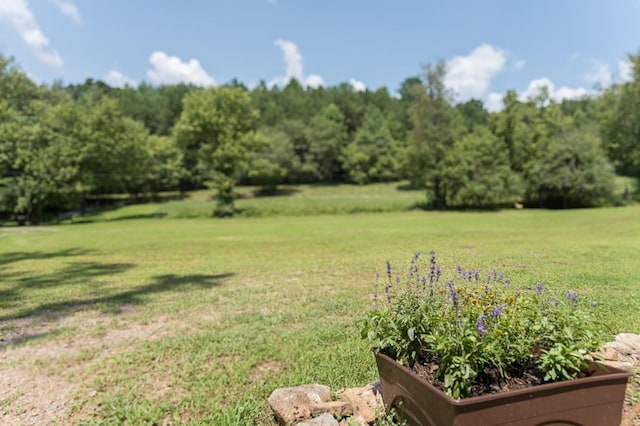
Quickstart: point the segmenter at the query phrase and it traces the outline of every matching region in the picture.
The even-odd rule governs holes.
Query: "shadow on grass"
[[[0,266],[6,266],[12,263],[24,261],[39,260],[46,260],[56,258],[62,258],[86,255],[88,254],[95,253],[95,251],[91,250],[76,248],[69,248],[67,249],[51,252],[13,252],[3,253],[0,257]],[[0,279],[4,276],[0,274]]]
[[[513,205],[510,206],[506,205],[499,205],[480,207],[457,206],[441,208],[436,208],[431,204],[425,201],[426,202],[419,202],[415,203],[408,208],[408,210],[418,210],[436,212],[496,212],[505,209],[509,208],[513,209]]]
[[[424,190],[426,189],[410,184],[412,183],[404,183],[397,186],[396,185],[396,189],[400,191],[417,191]]]
[[[191,288],[209,288],[219,286],[232,273],[222,273],[213,275],[201,274],[180,275],[168,274],[154,276],[146,283],[121,289],[110,288],[107,280],[112,281],[114,276],[129,271],[137,266],[132,263],[112,263],[93,261],[82,261],[82,256],[95,253],[95,251],[75,248],[49,252],[15,252],[3,253],[0,258],[0,322],[22,319],[37,321],[41,318],[53,319],[69,315],[79,310],[92,308],[117,311],[122,305],[148,303],[150,295],[165,292],[181,291]],[[47,261],[46,267],[17,270],[10,270],[7,266],[23,261]],[[58,269],[50,270],[57,263],[63,263]],[[0,331],[5,324],[0,323]],[[78,260],[68,259],[77,256]]]
[[[147,284],[120,291],[103,290],[104,294],[96,294],[96,287],[59,301],[47,302],[10,314],[0,315],[0,351],[10,346],[21,344],[46,336],[55,330],[36,331],[33,325],[44,324],[61,319],[81,311],[94,309],[116,313],[122,313],[124,306],[138,305],[152,302],[149,296],[161,293],[183,291],[190,288],[208,288],[220,286],[225,279],[233,275],[231,272],[211,275],[201,274],[181,275],[167,274],[156,276]],[[91,266],[87,263],[81,268],[80,277],[87,278],[89,274],[94,277],[110,275],[133,267],[133,265],[95,264]],[[30,287],[37,287],[42,283],[30,283]],[[14,327],[21,323],[18,327],[21,331],[13,331]],[[101,292],[98,287],[97,292]]]
[[[149,219],[161,219],[167,216],[167,212],[153,212],[155,213],[145,214],[126,215],[110,219],[107,219],[107,221],[119,221],[126,220]]]
[[[267,197],[286,196],[290,196],[300,192],[300,190],[295,188],[262,188],[256,190],[251,193],[251,197],[252,196],[256,198]]]
[[[183,290],[188,287],[207,288],[220,286],[225,278],[231,277],[233,273],[222,273],[213,275],[199,274],[182,275],[168,274],[155,276],[150,283],[120,291],[103,290],[95,287],[87,291],[60,301],[42,303],[37,306],[24,309],[12,314],[0,315],[0,321],[6,321],[31,318],[38,319],[45,315],[48,320],[56,319],[70,315],[80,310],[93,308],[119,312],[121,306],[143,304],[149,302],[148,296],[159,293]],[[86,278],[112,275],[134,267],[130,264],[91,264],[93,266],[85,265],[84,271],[73,280],[86,282]],[[29,287],[40,287],[44,284],[53,286],[60,279],[64,279],[64,273],[45,280],[31,277],[27,279]],[[73,284],[73,282],[66,281],[64,285]],[[13,294],[19,299],[19,292]]]

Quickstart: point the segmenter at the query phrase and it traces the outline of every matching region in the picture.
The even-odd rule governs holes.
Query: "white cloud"
[[[26,0],[0,0],[0,22],[5,20],[17,32],[20,37],[33,51],[36,56],[43,62],[51,66],[60,67],[63,65],[63,60],[56,50],[52,50],[49,46],[49,40],[40,29],[33,14],[29,8]]]
[[[312,74],[312,75],[307,76],[304,81],[304,85],[313,88],[317,88],[325,85],[323,78],[319,75]]]
[[[486,102],[485,100],[484,104],[486,108],[489,112],[496,112],[502,110],[503,106],[503,100],[504,94],[492,92],[487,95]]]
[[[526,61],[522,59],[515,61],[514,66],[516,70],[518,70],[523,69],[526,63]]]
[[[494,76],[503,70],[506,62],[507,52],[487,44],[482,44],[476,48],[467,56],[458,56],[447,61],[447,71],[444,80],[445,85],[456,93],[461,99],[478,98],[484,97],[487,93],[489,89],[489,85]]]
[[[606,87],[610,85],[612,81],[612,74],[608,65],[600,62],[595,62],[591,71],[582,75],[582,77],[586,82],[599,85],[601,87]]]
[[[356,80],[355,78],[351,78],[349,82],[354,90],[357,92],[361,92],[366,91],[367,88],[365,84],[361,81]]]
[[[150,56],[149,61],[153,68],[147,71],[147,75],[152,82],[158,84],[167,84],[188,83],[200,86],[214,86],[216,82],[202,67],[200,63],[197,59],[192,59],[187,62],[183,62],[178,56],[170,56],[165,53],[160,51],[156,51]]]
[[[127,86],[134,86],[138,83],[129,77],[118,70],[115,69],[110,71],[105,77],[105,81],[111,86],[121,88]]]
[[[76,24],[81,25],[83,21],[78,9],[76,5],[70,1],[66,0],[54,0],[54,4],[58,7],[61,12],[62,13],[72,19]]]
[[[532,80],[529,84],[527,89],[518,96],[521,101],[526,101],[538,95],[542,89],[546,88],[548,92],[549,98],[559,102],[565,99],[577,99],[589,95],[590,91],[583,87],[572,88],[565,86],[563,86],[556,88],[554,83],[547,77],[543,77],[538,79]]]
[[[633,71],[631,61],[627,58],[619,61],[618,66],[618,71],[619,77],[622,82],[627,82],[633,80]]]
[[[282,86],[287,84],[291,79],[295,79],[303,85],[314,88],[316,88],[325,85],[323,78],[319,75],[314,74],[304,77],[303,66],[303,58],[296,44],[290,41],[278,39],[273,44],[282,49],[286,72],[284,76],[278,76],[273,78],[268,85],[271,86],[277,85]]]

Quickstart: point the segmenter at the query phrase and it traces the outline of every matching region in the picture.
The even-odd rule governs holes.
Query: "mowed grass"
[[[425,190],[405,189],[407,182],[394,182],[365,185],[349,185],[345,184],[327,185],[285,185],[278,187],[278,192],[273,195],[263,195],[259,187],[247,186],[237,188],[238,199],[234,203],[240,217],[294,216],[309,215],[365,213],[379,212],[406,211],[413,209],[425,200]],[[115,220],[134,218],[210,218],[215,206],[212,200],[213,191],[202,190],[189,193],[181,200],[171,200],[160,203],[153,203],[124,206],[92,215],[74,219],[74,221],[92,221]]]
[[[413,252],[435,250],[443,264],[504,270],[516,285],[533,287],[540,282],[559,291],[576,290],[585,304],[594,300],[611,333],[640,331],[640,261],[640,206],[632,207],[569,211],[509,210],[494,212],[404,212],[319,216],[218,219],[137,219],[37,228],[0,228],[0,317],[3,333],[8,333],[19,323],[59,322],[81,311],[96,312],[116,325],[122,317],[139,324],[166,323],[166,331],[153,338],[133,340],[123,348],[86,351],[75,358],[33,359],[34,366],[46,365],[48,374],[83,384],[75,411],[88,416],[87,423],[161,424],[165,422],[200,424],[274,424],[266,400],[274,388],[320,382],[335,389],[363,385],[377,378],[373,357],[365,341],[361,341],[356,321],[370,308],[373,278],[388,259],[402,274]],[[83,327],[71,326],[62,333],[39,334],[15,347],[85,337]],[[91,368],[76,370],[72,366],[88,362]],[[106,333],[104,323],[93,334]]]

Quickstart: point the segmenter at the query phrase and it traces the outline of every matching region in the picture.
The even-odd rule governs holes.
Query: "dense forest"
[[[12,59],[0,56],[0,219],[21,216],[36,224],[56,213],[83,209],[108,194],[127,194],[138,199],[169,191],[212,188],[216,199],[215,215],[233,215],[234,187],[239,184],[260,185],[266,193],[276,193],[278,185],[304,183],[366,183],[405,180],[413,187],[426,190],[426,203],[434,209],[473,207],[485,208],[518,202],[532,207],[565,208],[619,204],[632,195],[614,191],[615,174],[640,178],[640,55],[630,55],[634,79],[602,89],[594,96],[555,103],[544,89],[525,101],[513,90],[505,93],[502,111],[489,113],[479,99],[456,103],[443,83],[446,71],[444,62],[426,65],[421,75],[406,78],[397,90],[356,91],[347,82],[334,87],[309,88],[292,79],[285,87],[259,85],[251,90],[239,82],[206,89],[183,84],[162,86],[141,84],[137,87],[113,88],[102,82],[89,79],[81,84],[35,85]]]

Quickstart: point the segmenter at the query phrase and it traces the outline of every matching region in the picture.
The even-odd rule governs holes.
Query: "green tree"
[[[640,178],[640,54],[629,56],[633,72],[633,80],[624,84],[610,88],[606,93],[602,102],[609,101],[607,107],[602,113],[602,133],[604,145],[609,157],[616,167],[619,173]]]
[[[75,138],[82,143],[78,153],[82,161],[81,167],[82,179],[93,195],[119,193],[138,194],[146,191],[147,176],[151,165],[146,151],[148,132],[142,123],[125,116],[120,110],[116,100],[108,97],[101,97],[92,102],[78,103],[77,107],[80,109],[79,120],[73,130]]]
[[[455,107],[461,118],[464,126],[467,132],[472,132],[475,127],[488,125],[489,119],[489,113],[484,107],[482,100],[472,99],[463,103],[459,103]]]
[[[415,187],[426,188],[429,203],[437,209],[446,208],[448,199],[444,160],[448,150],[450,150],[460,131],[457,124],[456,110],[451,106],[450,95],[443,82],[446,70],[444,62],[439,63],[427,65],[424,70],[422,88],[416,95],[416,102],[413,108],[413,127],[407,151],[407,171],[411,184]]]
[[[146,186],[154,195],[161,191],[176,189],[186,173],[183,167],[183,159],[182,152],[176,143],[174,138],[165,136],[150,135],[147,139],[145,146],[147,160],[150,162],[148,169],[148,173]]]
[[[517,174],[511,170],[505,144],[485,127],[477,126],[472,132],[455,141],[452,149],[448,151],[445,160],[444,172],[448,206],[485,208],[498,206],[503,203],[516,201],[521,198],[522,190],[521,182]]]
[[[309,142],[309,150],[305,159],[305,171],[314,175],[317,180],[324,182],[330,182],[338,179],[341,172],[341,157],[347,141],[347,130],[344,124],[344,116],[338,107],[334,104],[330,104],[310,121],[307,131],[307,138]]]
[[[527,199],[541,207],[554,208],[567,208],[601,206],[611,202],[614,186],[615,175],[612,167],[605,155],[599,138],[594,132],[584,129],[574,129],[564,134],[560,134],[554,138],[551,148],[542,159],[534,164],[528,177],[527,186]]]
[[[16,64],[12,58],[6,58],[0,54],[0,101],[5,101],[14,109],[18,111],[25,111],[30,107],[32,101],[41,97],[41,93],[38,88]]]
[[[257,143],[254,131],[258,113],[252,106],[249,93],[241,87],[220,87],[191,92],[184,98],[184,109],[174,129],[175,140],[185,152],[186,158],[195,160],[201,176],[209,182],[209,186],[216,191],[217,206],[214,212],[217,215],[229,215],[234,213],[234,188],[238,178],[242,175],[251,152],[255,150]]]
[[[262,186],[265,193],[274,194],[277,192],[277,186],[287,179],[291,173],[296,173],[300,168],[300,162],[294,151],[294,146],[287,134],[279,130],[272,128],[261,128],[256,134],[258,149],[252,153],[248,174],[248,182]]]
[[[0,101],[0,183],[0,205],[3,210],[26,216],[32,224],[40,224],[47,208],[59,209],[76,207],[80,203],[82,193],[85,188],[80,177],[81,158],[78,154],[79,147],[78,142],[73,136],[73,129],[77,116],[77,112],[69,101],[52,106],[41,101],[33,101],[30,109],[33,115],[21,113],[12,108],[4,101]]]
[[[346,148],[343,155],[342,167],[348,174],[351,181],[359,184],[363,184],[378,181],[386,181],[398,179],[402,155],[400,144],[392,136],[385,119],[377,107],[371,107],[366,116],[363,125],[356,133],[354,139]]]

